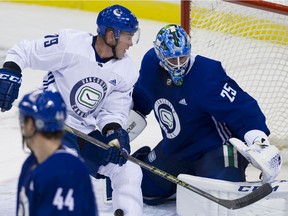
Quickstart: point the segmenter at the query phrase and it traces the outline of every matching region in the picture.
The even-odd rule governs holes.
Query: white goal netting
[[[190,32],[192,43],[192,52],[198,54],[213,58],[221,61],[226,70],[227,74],[236,80],[242,88],[255,98],[256,98],[266,117],[268,126],[271,131],[270,141],[281,149],[286,165],[288,162],[288,60],[288,16],[281,14],[230,3],[218,0],[210,1],[196,0],[192,0],[190,10],[191,28]]]

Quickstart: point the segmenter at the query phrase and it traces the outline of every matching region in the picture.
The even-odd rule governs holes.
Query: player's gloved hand
[[[267,136],[266,137],[262,136],[258,136],[252,143],[252,145],[248,146],[240,140],[236,138],[231,138],[229,141],[254,167],[262,171],[262,182],[265,183],[271,183],[276,178],[280,171],[282,163],[282,158],[280,152],[277,148],[276,146],[272,145],[271,146]]]
[[[107,153],[105,159],[105,160],[115,164],[119,164],[121,166],[126,163],[127,160],[125,159],[130,153],[130,143],[128,134],[125,129],[119,128],[121,129],[113,130],[113,131],[109,133],[108,131],[107,136],[108,145],[111,146],[107,151]]]
[[[11,109],[13,101],[18,98],[19,89],[21,84],[21,76],[22,78],[21,72],[18,71],[13,69],[7,68],[1,68],[0,71],[0,108],[2,112],[6,111]]]

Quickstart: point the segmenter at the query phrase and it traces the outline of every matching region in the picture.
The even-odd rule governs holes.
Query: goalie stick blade
[[[270,194],[273,190],[272,186],[268,183],[267,183],[265,184],[264,184],[256,190],[249,194],[243,197],[233,200],[227,200],[219,199],[218,204],[219,204],[229,209],[237,209],[245,207],[254,203],[260,200]]]

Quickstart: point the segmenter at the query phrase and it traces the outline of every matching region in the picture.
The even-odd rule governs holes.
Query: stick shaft
[[[212,201],[229,209],[238,209],[249,205],[263,198],[272,192],[272,188],[270,184],[267,183],[261,186],[256,190],[240,198],[233,200],[227,200],[218,198],[206,192],[187,183],[168,173],[162,170],[148,164],[130,155],[127,155],[126,159],[155,174],[171,182],[181,186],[187,189],[196,193],[201,196],[206,198]],[[92,137],[66,125],[65,126],[65,130],[103,149],[107,150],[109,147],[108,145]]]

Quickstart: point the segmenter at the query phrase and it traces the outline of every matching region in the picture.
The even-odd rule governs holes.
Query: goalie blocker
[[[271,183],[273,190],[271,194],[259,201],[244,208],[233,210],[228,209],[217,204],[209,200],[178,185],[177,184],[176,206],[178,216],[228,216],[249,216],[253,215],[270,216],[288,216],[288,180],[278,180]],[[242,197],[255,190],[263,184],[259,181],[255,182],[233,182],[193,176],[184,174],[180,174],[178,178],[196,187],[222,199],[234,199]]]
[[[145,117],[141,114],[140,113],[133,110],[131,110],[129,114],[128,120],[125,128],[129,136],[130,142],[136,138],[145,128],[147,124]]]

